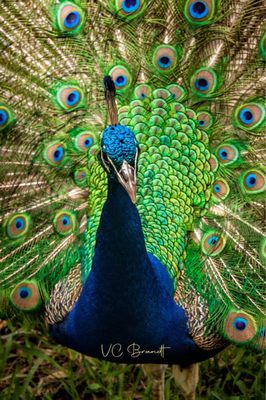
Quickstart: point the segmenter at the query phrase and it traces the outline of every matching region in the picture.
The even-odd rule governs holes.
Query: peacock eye
[[[74,180],[77,186],[82,187],[82,188],[87,186],[88,170],[86,168],[82,168],[75,171],[74,176]]]
[[[44,150],[44,157],[47,163],[53,166],[57,166],[62,165],[66,158],[66,152],[64,144],[60,142],[54,142],[54,143],[47,145],[45,149]]]
[[[249,341],[253,339],[257,333],[257,327],[253,317],[245,312],[237,311],[232,311],[227,315],[224,326],[224,331],[227,338],[236,343],[241,343]]]
[[[72,107],[73,106],[77,105],[78,101],[79,103],[80,97],[81,97],[79,92],[76,90],[72,90],[74,91],[70,91],[72,92],[68,94],[66,101],[68,106]]]
[[[266,339],[266,328],[264,327],[260,329],[259,332],[259,336],[264,339]]]
[[[239,151],[236,146],[226,143],[225,144],[218,146],[217,153],[218,158],[221,163],[228,166],[231,165],[233,165],[239,158]]]
[[[132,18],[137,16],[138,15],[143,11],[145,3],[145,0],[116,0],[116,8],[119,13],[124,16],[127,16]]]
[[[230,191],[229,185],[228,184],[224,179],[220,178],[215,181],[213,185],[213,194],[215,198],[223,200],[229,195]]]
[[[59,102],[62,107],[63,108],[67,110],[71,110],[78,107],[81,101],[83,95],[82,91],[79,88],[75,87],[66,87],[68,88],[64,88],[58,93],[58,97],[57,97]]]
[[[201,243],[201,247],[204,254],[211,256],[215,256],[221,253],[225,247],[226,241],[224,237],[220,232],[216,231],[212,231],[207,233],[203,236]]]
[[[68,235],[74,232],[76,228],[76,219],[75,214],[69,211],[65,210],[60,210],[62,211],[57,212],[53,222],[54,227],[57,233],[64,236]]]
[[[88,151],[91,146],[93,146],[94,142],[94,136],[90,133],[86,132],[82,132],[75,137],[75,146],[77,150],[84,152]]]
[[[114,67],[109,71],[109,74],[112,78],[114,82],[116,89],[116,90],[121,91],[128,89],[131,85],[132,81],[132,77],[128,69],[122,65],[118,65]]]
[[[208,8],[205,2],[203,1],[197,1],[190,4],[189,9],[190,14],[192,18],[198,19],[202,19],[203,18],[208,14]]]
[[[177,101],[181,101],[185,99],[187,95],[187,94],[184,88],[181,86],[177,84],[171,84],[166,87],[169,92],[171,93],[173,98]]]
[[[259,103],[248,103],[239,107],[236,111],[234,116],[237,126],[241,128],[249,129],[260,128],[265,119],[265,110],[263,106]]]
[[[136,87],[134,91],[135,96],[141,100],[145,99],[146,97],[150,97],[152,92],[152,90],[150,86],[146,84],[141,84]]]
[[[197,114],[197,118],[199,126],[204,129],[206,129],[210,128],[213,124],[213,118],[211,114],[207,112],[201,112]]]
[[[129,13],[136,12],[139,8],[141,4],[140,0],[123,0],[122,3],[122,10],[127,13]]]
[[[216,172],[219,166],[219,164],[217,158],[212,154],[209,160],[208,161],[210,165],[212,171],[215,172]]]
[[[6,106],[2,104],[2,106],[0,103],[0,131],[3,130],[9,126],[13,122],[14,118],[12,113],[10,109]]]
[[[127,82],[127,78],[126,76],[121,74],[122,75],[118,75],[115,80],[115,83],[117,87],[121,87],[125,86]]]
[[[256,174],[252,173],[249,173],[245,178],[245,182],[247,186],[247,187],[251,188],[255,187],[257,182],[257,178]]]
[[[84,24],[84,14],[80,7],[79,7],[71,2],[64,2],[60,7],[58,10],[57,15],[57,20],[58,28],[63,32],[69,33],[73,35],[73,34],[77,34],[82,28]]]
[[[206,69],[199,69],[199,70],[195,72],[191,79],[191,88],[194,93],[200,96],[206,96],[206,97],[211,94],[216,90],[217,86],[217,77],[215,72],[210,68]]]
[[[210,23],[214,14],[215,8],[215,0],[197,0],[199,1],[192,0],[188,0],[185,7],[185,15],[189,22],[196,25],[202,25]]]
[[[22,214],[16,214],[12,216],[7,220],[6,225],[6,232],[9,238],[14,239],[22,238],[23,237],[28,233],[30,225],[30,216],[24,213],[20,213]]]
[[[163,72],[167,72],[175,67],[177,62],[177,53],[176,49],[172,46],[171,46],[161,45],[163,46],[158,46],[155,50],[153,54],[153,65],[158,69]]]
[[[62,86],[57,92],[57,97],[56,95],[57,102],[61,109],[68,111],[82,107],[84,104],[84,94],[82,90],[77,86]]]
[[[24,281],[15,287],[11,294],[10,299],[13,305],[17,308],[24,311],[30,311],[35,309],[39,306],[41,302],[41,298],[38,286],[37,285],[34,281]]]
[[[252,170],[246,171],[241,177],[241,182],[240,180],[241,185],[245,192],[254,193],[260,193],[264,191],[265,189],[265,177],[263,173],[259,170],[254,169]]]
[[[226,148],[221,148],[218,153],[221,160],[227,160],[228,158],[228,150],[227,152]]]
[[[25,287],[21,286],[23,287],[20,287],[18,292],[19,296],[21,299],[25,299],[29,297],[30,297],[32,292],[31,292],[30,288],[23,286]]]
[[[0,124],[1,128],[5,126],[7,124],[9,116],[8,112],[4,109],[2,109],[4,108],[0,109]]]
[[[241,110],[239,114],[240,118],[240,120],[244,123],[249,125],[250,124],[254,121],[254,117],[252,111],[249,109],[247,108],[245,108]]]
[[[233,320],[233,325],[235,329],[239,331],[244,331],[242,330],[246,329],[247,325],[247,320],[245,318],[237,317],[239,318],[235,318],[234,322]]]
[[[260,327],[259,331],[258,332],[258,336],[256,345],[258,346],[255,346],[262,350],[263,349],[264,351],[266,344],[266,328],[264,327]]]
[[[196,79],[195,85],[197,89],[201,91],[205,91],[208,90],[209,86],[208,80],[205,78],[200,77]]]
[[[64,26],[69,29],[72,29],[77,27],[80,22],[80,14],[76,11],[71,11],[71,12],[67,14],[66,18],[64,20]]]

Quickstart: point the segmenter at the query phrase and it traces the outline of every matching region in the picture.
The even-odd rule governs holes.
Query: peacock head
[[[127,127],[119,125],[110,126],[105,129],[102,136],[100,158],[100,162],[110,178],[115,179],[125,188],[133,203],[136,203],[136,179],[137,163],[139,152],[139,148],[133,132]]]

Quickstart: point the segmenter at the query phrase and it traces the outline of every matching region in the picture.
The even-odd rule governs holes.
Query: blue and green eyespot
[[[8,120],[8,112],[4,109],[0,109],[0,125],[1,127],[5,126]]]
[[[192,18],[197,19],[201,19],[205,17],[208,13],[208,8],[205,2],[203,1],[195,1],[189,5],[189,12]]]
[[[204,25],[211,23],[215,14],[215,0],[187,0],[185,7],[185,16],[189,22],[193,25],[197,26]]]
[[[245,193],[254,194],[261,193],[265,191],[265,175],[261,170],[257,169],[253,168],[255,169],[250,169],[241,174],[240,181],[241,187]]]
[[[72,110],[84,107],[85,103],[85,98],[83,90],[78,86],[72,85],[67,85],[61,84],[58,88],[56,92],[56,101],[59,107],[64,110],[68,111],[72,111]]]
[[[172,96],[175,100],[175,101],[179,102],[183,101],[187,97],[187,93],[185,89],[185,88],[180,85],[176,84],[171,84],[167,86],[166,85],[166,89],[172,94]]]
[[[229,154],[229,153],[225,147],[223,147],[219,149],[218,154],[219,158],[223,161],[228,160]]]
[[[238,148],[234,145],[230,143],[224,143],[220,145],[219,145],[217,149],[217,157],[221,164],[228,166],[233,166],[238,161],[240,156]]]
[[[116,0],[115,5],[115,9],[119,16],[122,17],[126,17],[124,18],[130,19],[134,18],[138,16],[144,11],[145,7],[145,0]]]
[[[76,229],[77,223],[75,214],[73,212],[66,210],[61,210],[56,213],[56,214],[53,221],[54,228],[57,233],[63,236],[65,236],[69,235],[75,231]]]
[[[196,79],[195,83],[195,87],[200,91],[204,91],[208,90],[209,86],[209,83],[207,79],[202,77],[198,77],[200,78]]]
[[[85,20],[85,16],[83,10],[78,6],[74,3],[69,1],[64,1],[57,10],[56,21],[56,26],[60,31],[70,35],[75,35],[79,33],[82,29],[84,25]]]
[[[18,295],[21,299],[25,299],[29,298],[32,294],[32,290],[29,287],[25,286],[21,286],[18,291]]]
[[[246,329],[248,324],[248,322],[246,318],[240,317],[238,317],[234,319],[232,324],[235,329],[239,331],[242,331]]]
[[[126,85],[128,81],[127,76],[123,75],[118,75],[115,80],[115,85],[119,88],[124,87]]]
[[[74,173],[74,180],[77,186],[84,188],[88,186],[87,180],[88,178],[88,170],[86,167],[78,169]]]
[[[209,163],[212,171],[215,172],[218,170],[219,164],[218,160],[214,154],[211,154],[211,156],[209,160]]]
[[[203,235],[201,242],[201,248],[204,254],[209,256],[213,256],[213,257],[221,253],[223,250],[226,244],[226,240],[224,236],[218,231],[208,231],[205,235]]]
[[[1,131],[11,126],[12,122],[14,121],[14,117],[12,112],[10,108],[6,105],[0,103],[0,131]]]
[[[72,11],[69,13],[68,14],[64,20],[64,24],[65,28],[70,29],[75,29],[79,24],[81,19],[80,14],[79,12],[75,10],[76,11]]]
[[[258,333],[259,337],[265,340],[266,340],[266,329],[265,327],[261,327],[263,328],[260,328]]]
[[[232,311],[228,313],[228,314],[225,320],[224,327],[224,332],[226,337],[233,342],[238,344],[248,342],[254,339],[258,331],[257,325],[253,317],[249,314],[243,311]]]
[[[234,114],[234,119],[235,123],[239,128],[243,128],[246,130],[257,130],[262,128],[265,123],[265,108],[261,103],[257,102],[252,102],[244,104],[237,108]]]
[[[160,57],[159,56],[157,63],[158,61],[158,66],[163,69],[170,68],[168,67],[172,66],[172,62],[171,58],[165,55],[164,55]]]
[[[127,89],[131,86],[132,80],[132,76],[127,67],[123,65],[116,65],[110,69],[109,73],[108,73],[112,78],[114,82],[117,91],[121,91],[121,92]]]
[[[203,97],[207,97],[211,95],[217,89],[218,83],[217,76],[215,72],[212,68],[199,68],[193,75],[191,79],[191,90],[196,94],[199,96]]]
[[[147,84],[141,84],[135,87],[134,93],[137,98],[141,100],[145,100],[144,99],[151,96],[152,90],[151,86],[150,86]]]
[[[172,71],[175,67],[177,63],[178,55],[177,49],[175,47],[168,45],[161,45],[155,48],[152,59],[152,61],[155,68],[160,71],[166,73]]]
[[[245,183],[248,188],[251,189],[255,187],[257,183],[257,174],[250,172],[252,173],[247,174],[245,178]]]
[[[95,143],[95,138],[93,133],[86,131],[82,131],[75,136],[74,141],[75,147],[78,151],[83,152],[87,152]]]
[[[46,146],[43,152],[43,155],[45,160],[49,165],[54,166],[59,166],[63,165],[66,160],[66,150],[65,145],[63,142],[59,141],[54,141]]]
[[[256,342],[255,347],[261,350],[265,350],[266,346],[266,333],[265,320],[264,322],[264,326],[261,326],[258,331],[257,338]]]
[[[13,306],[22,311],[32,311],[39,307],[41,303],[41,298],[39,289],[37,283],[34,281],[23,281],[14,288],[11,294],[10,299],[10,300],[13,305]]]
[[[5,225],[6,231],[7,236],[11,239],[17,239],[25,237],[29,230],[30,226],[30,217],[28,214],[24,213],[17,213],[19,214],[15,214],[8,218],[4,225]]]
[[[218,200],[223,200],[227,198],[230,192],[230,188],[226,180],[221,178],[220,178],[216,180],[215,181],[213,184],[213,196]]]
[[[254,120],[254,116],[252,112],[249,108],[243,108],[242,110],[241,108],[239,115],[241,122],[248,125],[252,124]]]
[[[203,111],[198,113],[197,114],[197,118],[199,127],[203,129],[207,129],[211,127],[213,124],[214,120],[212,115],[208,112]]]

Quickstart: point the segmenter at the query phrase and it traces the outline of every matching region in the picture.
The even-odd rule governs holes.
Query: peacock
[[[198,363],[213,356],[231,343],[256,349],[265,348],[265,275],[266,241],[263,231],[264,219],[265,168],[262,163],[265,153],[263,132],[265,127],[264,68],[266,56],[266,33],[263,25],[264,9],[262,0],[22,0],[17,1],[3,0],[0,9],[0,66],[1,226],[0,317],[36,324],[45,320],[50,336],[59,343],[91,357],[121,363],[142,363],[146,371],[154,377],[154,395],[163,398],[163,375],[167,364],[174,365],[174,374],[189,398],[194,398],[198,374]]]

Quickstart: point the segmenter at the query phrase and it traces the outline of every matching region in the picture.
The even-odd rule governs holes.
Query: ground
[[[33,399],[42,400],[80,400],[151,400],[151,382],[146,379],[140,366],[124,365],[119,365],[107,362],[102,362],[79,354],[56,344],[46,336],[43,329],[36,330],[15,327],[8,323],[0,321],[1,338],[0,343],[0,400],[29,400]],[[198,395],[197,399],[240,400],[265,400],[264,377],[264,357],[262,353],[257,353],[241,348],[230,347],[224,352],[212,359],[201,364],[201,376],[197,391]],[[178,400],[183,398],[175,384],[169,367],[166,374],[166,384],[165,388],[166,400]]]

